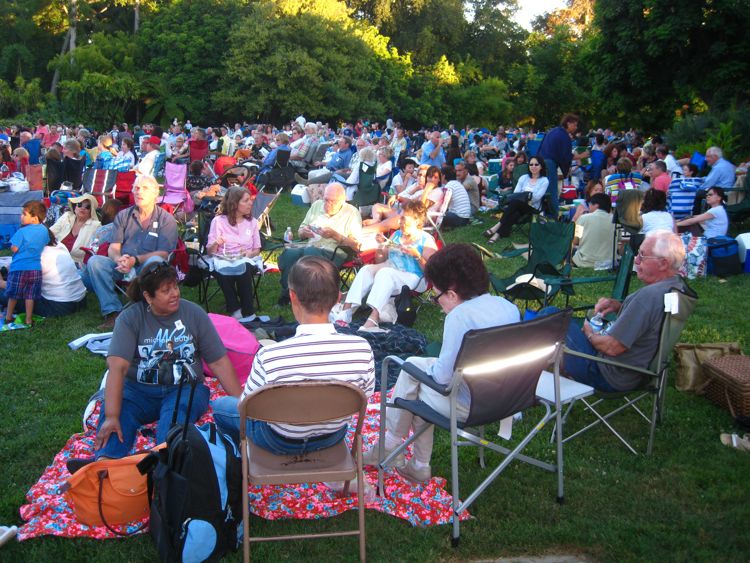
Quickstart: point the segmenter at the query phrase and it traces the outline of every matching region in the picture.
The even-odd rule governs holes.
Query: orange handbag
[[[149,515],[149,497],[147,476],[140,473],[136,465],[150,453],[144,452],[118,459],[108,459],[96,461],[82,467],[69,478],[64,488],[64,495],[73,508],[77,518],[81,523],[91,526],[105,526],[117,535],[124,535],[110,527],[114,525],[138,521]]]

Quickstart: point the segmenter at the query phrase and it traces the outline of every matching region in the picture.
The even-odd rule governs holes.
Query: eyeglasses
[[[536,163],[532,162],[528,164],[530,165],[528,166],[541,166],[541,164],[540,163]]]
[[[91,205],[87,203],[80,202],[76,204],[76,207],[88,210],[91,210]]]
[[[665,259],[665,258],[657,256],[649,255],[644,255],[640,250],[636,256],[639,260],[640,261],[650,259]]]
[[[430,299],[432,303],[439,305],[439,302],[440,298],[449,290],[447,290],[431,296],[430,295]]]

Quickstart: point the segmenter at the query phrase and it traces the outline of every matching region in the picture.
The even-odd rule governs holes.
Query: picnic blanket
[[[99,404],[87,419],[85,432],[73,435],[45,470],[39,480],[26,494],[27,504],[20,507],[20,515],[26,523],[17,530],[19,541],[46,535],[106,539],[118,537],[104,527],[89,527],[77,521],[73,510],[60,491],[70,475],[65,464],[69,458],[92,457],[95,432],[99,415]],[[452,497],[445,489],[446,479],[434,476],[426,485],[412,485],[391,469],[385,473],[385,496],[367,495],[366,507],[406,520],[416,527],[450,523],[452,516]],[[325,483],[286,486],[249,487],[250,510],[256,515],[268,520],[291,519],[315,519],[331,517],[356,508],[354,498],[340,498]],[[365,452],[377,440],[379,429],[379,392],[371,397],[363,430]],[[140,431],[132,452],[148,449],[154,446],[154,425],[149,425]],[[374,492],[377,485],[377,471],[370,467],[366,472],[367,481]],[[215,379],[206,379],[213,399],[223,394]],[[141,521],[120,527],[122,532],[132,532],[140,526]],[[199,424],[212,421],[210,411],[200,419]],[[462,520],[470,517],[466,511],[461,515]]]

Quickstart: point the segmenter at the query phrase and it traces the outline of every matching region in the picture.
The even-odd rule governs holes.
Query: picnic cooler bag
[[[708,253],[708,273],[721,277],[739,274],[743,271],[740,263],[738,243],[734,238],[727,236],[722,236],[707,239]]]
[[[750,356],[738,355],[727,355],[707,361],[704,365],[704,373],[708,380],[705,389],[706,396],[713,402],[722,407],[727,408],[733,417],[742,416],[750,416]]]

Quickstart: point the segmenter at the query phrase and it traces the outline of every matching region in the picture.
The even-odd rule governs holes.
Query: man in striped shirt
[[[369,343],[360,336],[339,334],[328,320],[328,314],[339,298],[339,282],[337,269],[331,261],[319,256],[305,256],[294,265],[289,275],[289,287],[292,310],[299,324],[295,336],[260,350],[255,358],[252,369],[240,398],[223,397],[213,402],[214,417],[219,428],[237,441],[239,437],[239,416],[237,404],[246,396],[267,385],[311,381],[343,381],[359,386],[369,397],[374,390],[375,376],[373,355]],[[278,455],[295,455],[330,447],[344,439],[347,429],[348,418],[326,423],[310,425],[273,424],[252,420],[248,421],[247,434],[256,445]]]

